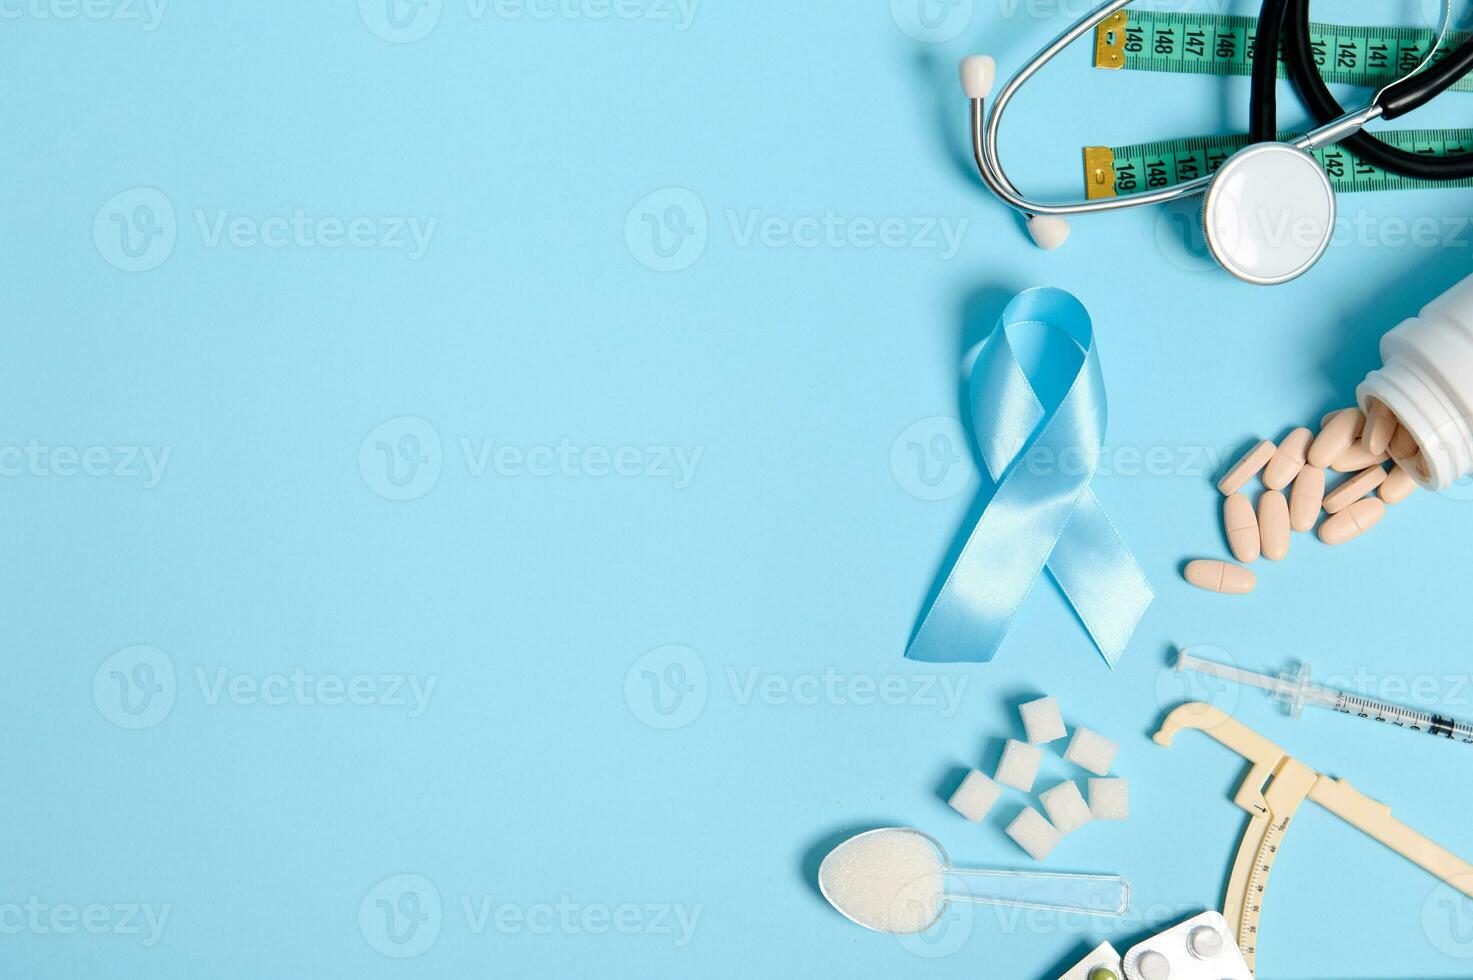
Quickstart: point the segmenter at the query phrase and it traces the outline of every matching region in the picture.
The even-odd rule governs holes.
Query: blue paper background
[[[1470,270],[1467,190],[1346,196],[1347,236],[1309,277],[1255,290],[1209,270],[1160,209],[1078,221],[1064,251],[1040,253],[971,174],[955,58],[984,47],[1008,70],[1085,5],[958,0],[923,41],[914,0],[857,4],[703,1],[688,20],[674,5],[429,0],[390,23],[383,0],[218,4],[32,0],[7,6],[0,39],[6,167],[0,289],[6,683],[0,686],[7,847],[0,848],[0,958],[6,976],[266,977],[633,976],[1052,977],[1103,937],[1127,944],[1157,925],[1218,905],[1243,815],[1232,804],[1238,760],[1196,735],[1165,752],[1146,739],[1164,710],[1189,693],[1163,667],[1173,643],[1216,643],[1255,667],[1308,657],[1322,678],[1365,670],[1383,694],[1419,680],[1454,713],[1473,717],[1466,656],[1471,492],[1409,500],[1368,538],[1334,552],[1303,536],[1246,600],[1197,593],[1178,581],[1186,557],[1224,555],[1211,483],[1222,458],[1347,401],[1385,330]],[[967,460],[939,469],[956,440],[960,357],[1017,289],[1039,283],[1073,290],[1094,312],[1111,400],[1109,444],[1172,456],[1154,476],[1120,463],[1095,486],[1160,593],[1118,671],[1108,672],[1052,586],[1036,589],[996,664],[937,670],[899,657],[927,590],[975,503]],[[929,942],[900,943],[847,924],[814,891],[817,858],[848,831],[899,822],[933,831],[960,863],[1028,867],[999,828],[1025,800],[1012,793],[979,830],[943,804],[965,766],[993,767],[1020,700],[1045,692],[1122,746],[1116,770],[1133,781],[1133,819],[1070,836],[1047,866],[1128,874],[1138,906],[1124,925],[982,912]],[[1455,977],[1473,971],[1473,905],[1442,905],[1429,877],[1310,806],[1276,869],[1263,931],[1262,977]],[[1247,81],[1098,72],[1082,48],[1057,62],[1016,102],[1003,153],[1026,189],[1076,194],[1079,148],[1240,128]],[[1467,750],[1322,714],[1294,723],[1248,692],[1237,714],[1314,766],[1348,778],[1452,850],[1473,855]],[[1336,4],[1336,18],[1418,23],[1422,3]],[[1410,124],[1466,124],[1473,101],[1452,94]],[[1420,218],[1438,244],[1410,243],[1395,222]],[[421,255],[395,223],[410,217],[428,240]],[[406,678],[435,686],[417,711]],[[934,228],[961,229],[954,255]],[[1083,776],[1052,758],[1046,776]]]

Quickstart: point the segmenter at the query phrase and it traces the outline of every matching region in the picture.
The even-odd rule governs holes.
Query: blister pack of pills
[[[1253,975],[1232,937],[1225,919],[1219,912],[1206,912],[1182,923],[1130,949],[1123,957],[1108,943],[1103,944],[1059,980],[1253,980]]]

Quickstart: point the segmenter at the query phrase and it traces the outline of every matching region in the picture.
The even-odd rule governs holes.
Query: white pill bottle
[[[1413,437],[1421,451],[1418,462],[1408,467],[1414,477],[1431,489],[1444,490],[1473,473],[1473,276],[1469,276],[1424,307],[1418,316],[1407,319],[1384,335],[1379,346],[1384,366],[1370,373],[1357,389],[1357,400],[1364,411],[1373,397],[1386,405]]]

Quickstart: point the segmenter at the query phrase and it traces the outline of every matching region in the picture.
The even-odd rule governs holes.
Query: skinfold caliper
[[[1252,766],[1235,797],[1235,803],[1250,815],[1231,873],[1223,913],[1250,968],[1255,964],[1260,919],[1270,873],[1295,814],[1307,798],[1424,869],[1463,894],[1473,897],[1473,866],[1391,816],[1390,807],[1360,793],[1345,781],[1318,773],[1264,737],[1211,704],[1191,702],[1174,709],[1154,736],[1155,743],[1169,748],[1176,734],[1185,729],[1197,729],[1246,758]]]

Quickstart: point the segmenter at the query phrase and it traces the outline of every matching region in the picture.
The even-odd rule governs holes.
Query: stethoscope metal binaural
[[[1401,164],[1372,152],[1385,145],[1360,132],[1372,119],[1397,117],[1428,102],[1473,69],[1473,38],[1431,67],[1450,27],[1452,0],[1443,0],[1438,40],[1415,69],[1380,90],[1367,106],[1345,113],[1329,95],[1308,55],[1308,0],[1265,0],[1259,20],[1255,50],[1278,50],[1282,27],[1288,21],[1286,45],[1291,54],[1290,74],[1323,124],[1291,142],[1274,142],[1273,125],[1277,59],[1261,59],[1253,71],[1253,143],[1230,157],[1216,172],[1174,186],[1115,197],[1047,204],[1024,197],[1004,171],[997,152],[998,131],[1006,107],[1022,86],[1061,51],[1127,5],[1131,0],[1108,0],[1038,52],[998,92],[988,113],[985,104],[995,77],[995,62],[988,56],[970,56],[961,62],[963,91],[971,101],[973,148],[981,178],[993,194],[1026,217],[1031,236],[1042,248],[1057,248],[1068,236],[1066,217],[1162,203],[1204,193],[1203,228],[1207,246],[1219,264],[1243,281],[1265,285],[1287,282],[1306,272],[1323,255],[1334,234],[1336,199],[1327,174],[1310,151],[1348,139],[1356,152],[1365,152],[1388,169],[1425,168],[1428,162]],[[1472,153],[1467,158],[1438,161],[1457,171],[1434,179],[1450,179],[1473,167]]]

